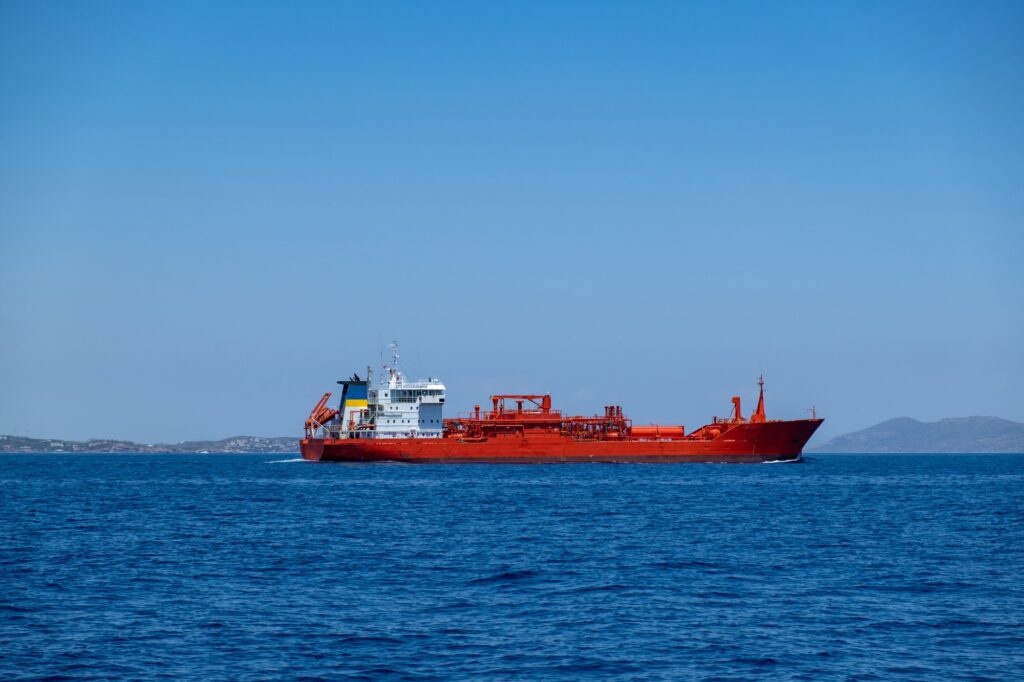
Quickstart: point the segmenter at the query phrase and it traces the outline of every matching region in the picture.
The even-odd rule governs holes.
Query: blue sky
[[[801,417],[812,404],[826,418],[825,437],[904,415],[925,419],[986,413],[1024,421],[1024,5],[1017,3],[140,3],[4,2],[0,15],[0,433],[71,438],[116,437],[147,441],[297,433],[312,403],[339,378],[378,360],[381,346],[398,338],[410,373],[441,375],[455,410],[467,410],[493,392],[550,391],[563,409],[590,413],[616,401],[638,422],[699,423],[729,410],[729,395],[754,398],[758,373],[767,376],[769,417]]]

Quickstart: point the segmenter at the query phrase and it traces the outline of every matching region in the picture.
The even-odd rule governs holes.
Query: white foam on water
[[[265,463],[287,463],[302,462],[309,461],[301,458],[295,458],[280,460],[274,460]]]
[[[773,460],[762,462],[760,464],[778,464],[795,463],[799,463],[803,461],[802,455],[794,459],[789,459]]]

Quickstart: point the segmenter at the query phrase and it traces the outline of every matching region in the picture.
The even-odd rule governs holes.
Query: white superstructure
[[[392,360],[390,365],[385,365],[383,375],[377,386],[368,389],[366,407],[345,415],[333,428],[327,427],[333,438],[441,438],[443,431],[443,407],[445,400],[445,385],[435,377],[419,381],[407,380],[399,368],[397,343],[391,343]]]

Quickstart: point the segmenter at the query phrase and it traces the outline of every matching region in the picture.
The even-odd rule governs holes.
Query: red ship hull
[[[467,439],[458,437],[391,439],[343,439],[305,438],[300,442],[303,459],[315,461],[356,462],[458,463],[567,463],[571,462],[646,463],[710,462],[747,463],[799,460],[804,446],[821,423],[821,419],[800,420],[737,424],[714,438],[693,438],[666,440],[623,439],[615,440],[587,440],[571,438],[557,433],[540,433],[497,435],[480,439]]]

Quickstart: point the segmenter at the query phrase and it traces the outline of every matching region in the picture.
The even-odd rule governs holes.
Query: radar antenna
[[[392,367],[397,370],[398,366],[399,358],[398,346],[397,341],[392,341],[389,345],[392,355]]]
[[[392,355],[391,365],[384,364],[383,367],[388,378],[388,382],[393,381],[397,384],[402,383],[402,375],[399,368],[399,354],[397,341],[392,341],[388,346]]]

